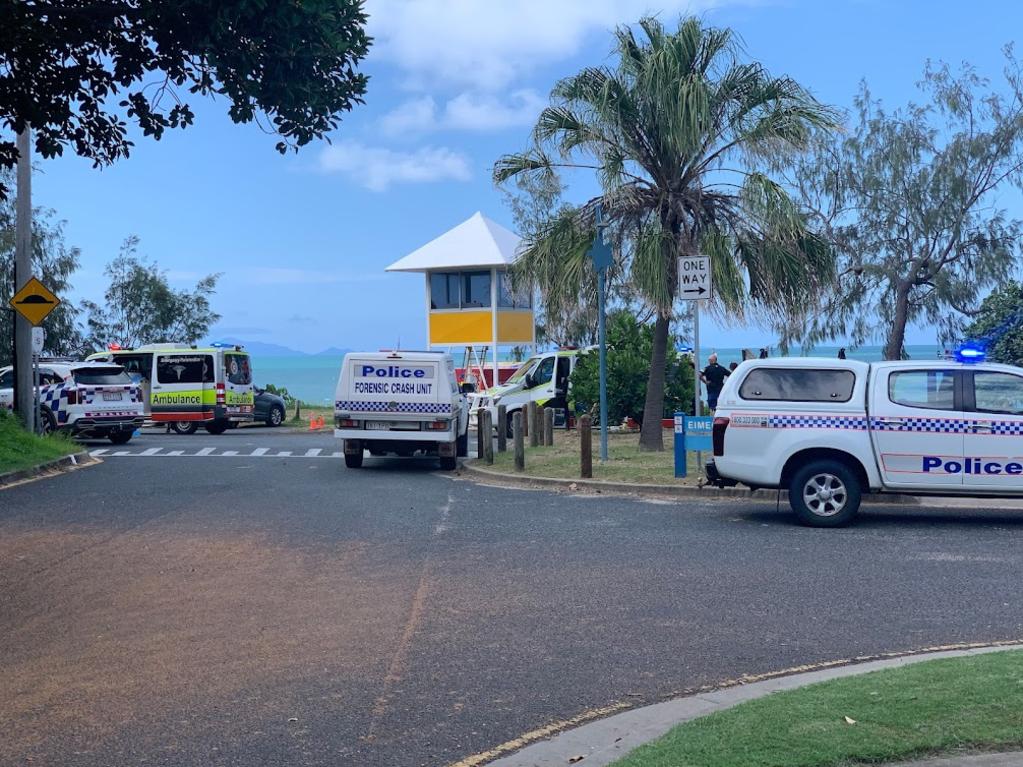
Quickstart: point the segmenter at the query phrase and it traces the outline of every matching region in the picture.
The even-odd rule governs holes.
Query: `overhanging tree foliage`
[[[90,301],[82,301],[82,309],[86,314],[86,344],[94,350],[104,349],[110,344],[117,344],[124,348],[132,348],[143,344],[169,342],[193,343],[205,335],[221,317],[211,309],[210,298],[215,291],[218,274],[209,275],[198,282],[193,291],[175,290],[170,287],[165,276],[156,264],[146,262],[137,257],[138,237],[130,237],[125,242],[118,257],[105,268],[110,283],[104,294],[104,306]]]
[[[806,304],[808,312],[783,330],[789,337],[809,344],[847,334],[856,345],[878,337],[884,340],[886,360],[903,357],[906,326],[921,319],[938,328],[944,341],[960,337],[964,316],[976,311],[979,298],[990,288],[1003,282],[1011,272],[1021,236],[1021,222],[1009,218],[999,206],[998,189],[1006,184],[1020,185],[1023,168],[1023,86],[1019,64],[1007,49],[1006,94],[996,92],[968,66],[957,74],[944,65],[928,66],[921,84],[925,102],[888,113],[864,86],[856,100],[856,117],[846,137],[822,137],[813,153],[796,166],[793,180],[816,225],[834,242],[840,260],[837,285],[822,295],[823,301]]]
[[[832,256],[824,243],[806,229],[804,217],[782,187],[759,169],[765,160],[803,148],[814,129],[833,127],[836,116],[791,78],[771,76],[759,63],[742,61],[731,31],[704,27],[698,19],[687,18],[671,33],[653,18],[640,21],[641,38],[626,26],[617,30],[617,61],[613,67],[591,67],[558,82],[534,129],[534,146],[526,152],[503,157],[495,164],[494,179],[499,184],[523,174],[551,177],[562,171],[594,172],[603,193],[582,205],[555,213],[537,235],[529,238],[518,269],[540,282],[548,305],[559,300],[569,305],[594,284],[585,255],[595,233],[594,211],[600,203],[618,249],[616,267],[656,313],[640,447],[653,450],[664,449],[659,419],[663,409],[669,324],[676,295],[676,257],[700,253],[711,254],[716,287],[716,310],[720,315],[769,317],[786,316],[831,278]]]
[[[19,133],[26,122],[33,128],[36,149],[44,158],[60,155],[69,144],[76,153],[102,166],[128,155],[132,144],[127,135],[127,120],[136,124],[145,135],[159,139],[166,129],[190,126],[195,115],[185,99],[191,95],[227,97],[231,119],[241,124],[265,117],[266,128],[280,136],[278,151],[301,146],[339,127],[340,115],[362,101],[368,79],[356,70],[369,48],[361,0],[303,0],[297,3],[257,0],[0,0],[0,126]],[[14,166],[18,155],[13,141],[0,141],[0,168]]]

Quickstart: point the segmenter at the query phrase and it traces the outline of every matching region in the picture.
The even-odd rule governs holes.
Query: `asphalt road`
[[[833,531],[800,528],[771,505],[736,502],[670,504],[483,487],[437,472],[434,463],[367,458],[364,470],[345,470],[332,437],[247,428],[217,437],[147,434],[122,449],[104,445],[103,465],[0,491],[0,765],[349,765],[390,767],[449,764],[546,724],[616,702],[638,705],[722,680],[816,662],[958,642],[1018,639],[1022,636],[1023,512],[872,506],[857,527]]]

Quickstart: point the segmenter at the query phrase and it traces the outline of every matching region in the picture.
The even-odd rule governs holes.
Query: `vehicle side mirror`
[[[470,394],[475,392],[476,388],[474,384],[469,382],[464,382],[459,386],[460,393],[465,394]]]

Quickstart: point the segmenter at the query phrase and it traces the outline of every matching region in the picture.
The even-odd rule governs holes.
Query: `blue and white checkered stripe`
[[[770,416],[768,420],[768,426],[772,428],[825,428],[840,429],[863,430],[867,428],[867,421],[865,417],[853,415],[847,416],[839,416],[804,414],[778,415]]]
[[[65,383],[47,385],[40,387],[39,394],[41,405],[49,409],[58,424],[66,424],[69,417],[69,410],[68,395],[71,387]]]
[[[336,401],[336,409],[342,411],[365,412],[397,413],[432,414],[450,415],[452,411],[451,403],[426,403],[371,401]]]
[[[900,417],[881,416],[871,418],[871,428],[880,431],[911,432],[940,433],[966,433],[972,430],[974,422],[962,419],[945,418]],[[890,423],[897,420],[899,423]]]
[[[990,426],[992,434],[1004,436],[1023,436],[1023,421],[992,421],[983,423]]]

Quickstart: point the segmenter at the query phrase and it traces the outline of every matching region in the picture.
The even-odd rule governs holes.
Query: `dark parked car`
[[[264,421],[268,426],[276,427],[281,425],[285,419],[286,403],[284,399],[278,395],[270,393],[263,389],[257,387],[254,391],[254,421]]]

